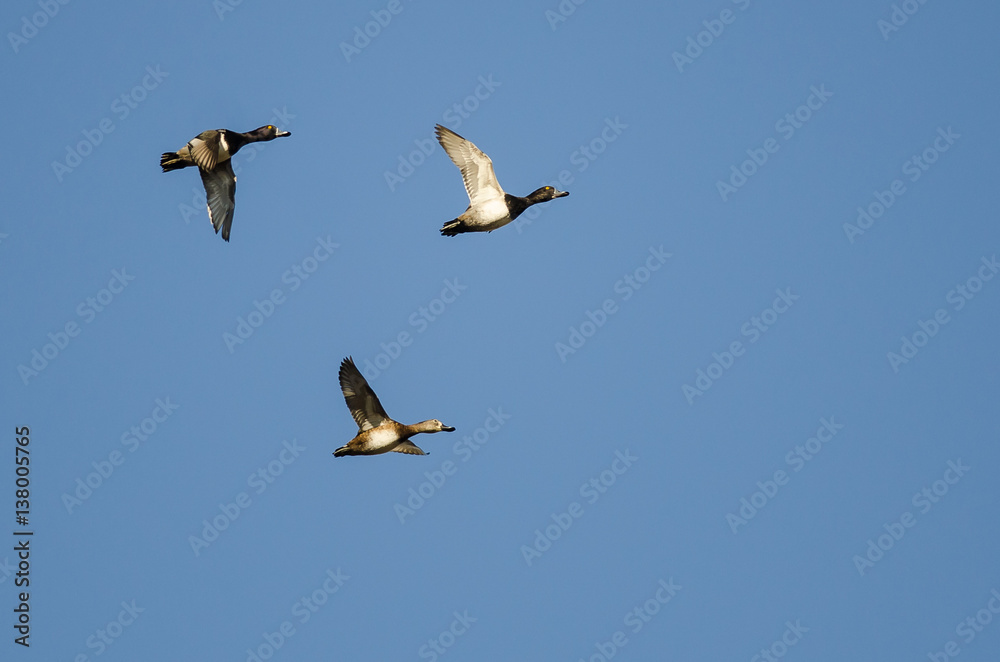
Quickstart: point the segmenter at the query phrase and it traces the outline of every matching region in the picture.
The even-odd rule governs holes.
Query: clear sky
[[[997,5],[990,2],[569,2],[239,2],[101,3],[13,0],[0,9],[4,212],[0,220],[3,451],[0,458],[0,599],[3,660],[767,660],[995,660],[1000,644],[998,261]],[[441,237],[438,230],[468,205],[459,173],[432,136],[436,122],[459,132],[491,156],[504,189],[521,196],[549,182],[570,192],[492,233]],[[209,226],[200,179],[193,168],[161,174],[158,159],[208,128],[248,131],[270,122],[293,134],[239,153],[235,219],[228,245]],[[362,367],[391,417],[408,423],[436,417],[457,431],[415,438],[429,456],[332,457],[357,432],[336,383],[338,365],[349,354]],[[16,457],[30,457],[26,525],[15,524]],[[30,649],[15,644],[17,618],[27,610]],[[17,578],[18,546],[29,539],[28,577]]]

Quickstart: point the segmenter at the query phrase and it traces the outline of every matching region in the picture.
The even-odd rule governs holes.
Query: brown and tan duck
[[[347,357],[342,362],[339,373],[339,381],[348,408],[359,427],[359,433],[345,445],[335,450],[334,456],[338,457],[348,455],[370,455],[394,452],[418,455],[427,454],[408,439],[418,433],[454,432],[454,427],[445,426],[440,420],[432,419],[409,425],[400,424],[389,417],[351,357]]]

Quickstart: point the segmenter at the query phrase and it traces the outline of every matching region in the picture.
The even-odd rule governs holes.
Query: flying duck
[[[466,211],[455,219],[444,224],[440,231],[445,237],[467,232],[490,232],[511,222],[531,205],[566,196],[568,192],[558,190],[551,186],[543,186],[523,198],[505,193],[498,183],[491,159],[471,142],[443,126],[436,124],[435,131],[438,141],[461,172],[470,203]]]
[[[357,367],[350,356],[342,361],[339,372],[339,382],[348,408],[359,427],[359,433],[345,445],[335,450],[333,454],[336,458],[347,455],[371,455],[392,452],[419,455],[427,454],[408,439],[418,433],[452,432],[456,428],[447,426],[437,419],[428,420],[410,425],[401,424],[389,418],[378,399]]]
[[[208,212],[216,233],[222,232],[222,238],[228,242],[234,213],[236,180],[230,159],[247,143],[269,141],[279,137],[290,136],[290,132],[280,130],[272,125],[267,125],[246,133],[241,133],[224,129],[209,130],[201,133],[176,152],[162,153],[160,164],[164,172],[192,166],[198,166],[206,192]]]

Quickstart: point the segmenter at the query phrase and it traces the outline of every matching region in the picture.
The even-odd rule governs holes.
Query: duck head
[[[437,419],[432,419],[416,424],[420,428],[420,432],[429,433],[434,433],[443,431],[446,432],[456,431],[454,427],[447,426]]]
[[[534,191],[526,197],[534,204],[535,203],[543,202],[562,197],[568,196],[570,194],[565,191],[561,191],[551,186],[544,186]]]
[[[248,136],[253,136],[253,141],[269,141],[279,137],[291,136],[290,132],[281,130],[273,125],[267,125],[249,132]]]

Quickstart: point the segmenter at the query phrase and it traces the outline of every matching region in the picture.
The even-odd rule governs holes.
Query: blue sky
[[[2,9],[5,213],[0,224],[3,421],[5,426],[0,594],[8,614],[3,659],[74,660],[764,660],[994,660],[1000,643],[997,411],[1000,232],[996,223],[997,7],[988,2],[672,3],[656,7],[597,2],[423,3],[411,1],[283,4],[262,2],[89,3],[16,0]],[[490,155],[504,189],[521,196],[548,182],[571,192],[493,233],[440,237],[438,229],[468,205],[459,173],[432,137],[436,122],[455,130]],[[195,171],[160,173],[158,158],[207,128],[250,130],[271,122],[293,136],[242,150],[231,243],[213,235]],[[357,432],[336,383],[339,363],[348,354],[363,368],[389,414],[405,423],[436,417],[458,430],[416,439],[429,456],[332,457]],[[17,587],[14,447],[28,427],[30,585]],[[31,648],[16,645],[12,614],[27,590]]]

